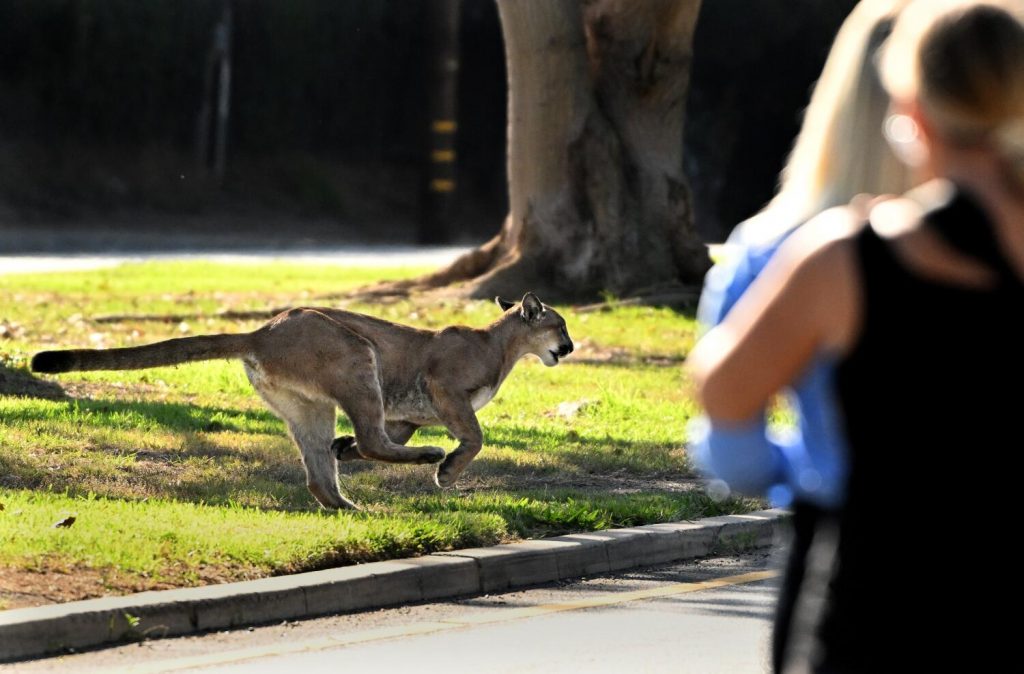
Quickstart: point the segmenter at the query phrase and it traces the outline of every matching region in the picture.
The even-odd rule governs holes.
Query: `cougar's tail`
[[[249,352],[252,347],[252,334],[239,334],[235,335],[213,335],[178,338],[136,347],[95,350],[83,349],[39,352],[31,360],[31,371],[43,373],[54,373],[91,370],[128,370],[173,365],[186,362],[239,357]]]

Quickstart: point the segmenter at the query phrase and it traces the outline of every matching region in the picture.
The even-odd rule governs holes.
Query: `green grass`
[[[479,413],[486,446],[464,475],[457,490],[441,492],[432,483],[432,467],[353,463],[340,467],[342,491],[366,509],[358,513],[321,512],[306,489],[300,461],[279,420],[266,410],[249,386],[239,363],[219,361],[132,372],[104,372],[35,377],[25,370],[31,354],[43,348],[110,347],[145,343],[178,335],[252,330],[262,320],[227,320],[220,312],[308,304],[338,305],[348,290],[385,277],[406,277],[424,270],[369,270],[276,263],[258,266],[199,263],[146,263],[93,272],[0,276],[0,566],[23,571],[66,571],[98,577],[96,593],[254,577],[534,537],[691,518],[752,509],[756,501],[714,502],[694,482],[684,449],[686,423],[695,410],[681,365],[693,341],[693,319],[667,309],[627,307],[584,313],[562,308],[578,351],[557,368],[546,368],[530,356],[516,367],[493,402]],[[452,301],[427,305],[415,300],[349,308],[428,328],[454,323],[485,325],[499,314],[493,303]],[[422,429],[411,442],[455,447],[443,429]],[[171,314],[174,320],[144,320],[141,315]],[[76,519],[71,527],[52,526],[69,515]],[[110,323],[93,320],[104,315],[123,315]],[[338,433],[349,431],[347,419],[339,417]]]

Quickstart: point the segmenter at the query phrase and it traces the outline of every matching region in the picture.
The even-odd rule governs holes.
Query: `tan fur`
[[[105,369],[135,369],[217,358],[241,358],[250,382],[276,415],[284,420],[303,458],[309,491],[326,508],[355,508],[338,490],[336,462],[362,458],[397,463],[440,463],[434,479],[440,487],[451,486],[482,447],[482,435],[475,412],[493,397],[516,362],[528,353],[538,355],[550,367],[574,349],[561,316],[528,293],[519,305],[497,300],[505,311],[503,316],[482,330],[457,325],[438,331],[418,329],[347,311],[324,308],[297,308],[281,313],[259,329],[249,334],[201,336],[169,340],[146,346],[121,349],[42,352],[33,358],[32,369],[44,372]],[[460,443],[446,458],[443,448],[430,446],[410,447],[403,446],[418,427],[443,424]],[[356,436],[334,439],[337,406],[351,419]]]

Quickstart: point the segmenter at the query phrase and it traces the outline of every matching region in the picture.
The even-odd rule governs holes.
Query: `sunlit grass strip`
[[[134,501],[21,490],[0,490],[0,501],[4,508],[0,517],[0,564],[38,571],[72,571],[79,567],[141,575],[155,582],[189,583],[198,580],[206,567],[218,567],[221,575],[238,577],[310,570],[336,565],[399,558],[462,547],[490,545],[516,537],[529,537],[696,518],[749,509],[751,505],[737,502],[717,503],[702,494],[640,495],[627,499],[565,491],[511,495],[494,493],[462,498],[438,495],[404,499],[359,513],[291,512],[268,511],[231,504],[215,506],[157,499]]]
[[[399,516],[376,512],[355,513],[277,512],[232,505],[212,506],[155,499],[135,501],[18,490],[0,490],[4,510],[0,514],[0,564],[30,569],[52,570],[80,565],[95,569],[115,568],[126,573],[143,574],[152,579],[188,580],[206,566],[216,566],[242,574],[253,569],[268,574],[421,554],[467,544],[488,545],[508,536],[504,521],[498,514],[454,511],[430,513],[402,512]],[[74,517],[71,526],[55,527],[55,523]]]
[[[492,403],[479,412],[486,445],[455,491],[439,492],[433,484],[431,466],[398,466],[359,462],[340,466],[341,490],[366,509],[360,513],[322,513],[306,489],[301,462],[280,421],[267,410],[250,387],[239,363],[216,361],[140,371],[76,373],[40,378],[26,372],[30,355],[41,348],[130,346],[188,334],[249,331],[263,321],[225,319],[221,311],[315,304],[347,307],[403,323],[433,328],[451,324],[486,325],[500,314],[493,302],[407,300],[382,304],[347,304],[343,293],[375,280],[411,275],[423,270],[375,270],[284,264],[253,266],[163,262],[68,274],[0,275],[0,323],[6,326],[0,349],[0,445],[0,566],[45,571],[84,571],[102,576],[106,592],[244,578],[572,532],[695,518],[757,508],[755,501],[712,502],[695,484],[685,449],[686,423],[696,410],[682,365],[693,340],[693,318],[667,308],[607,306],[605,310],[579,312],[560,306],[578,350],[558,368],[545,368],[531,357],[518,364]],[[441,428],[422,429],[411,442],[452,448],[457,443]],[[106,324],[91,319],[111,312],[137,315]],[[55,521],[74,515],[72,527],[53,528]],[[337,433],[350,433],[350,424],[340,416]],[[161,311],[190,317],[160,320]]]

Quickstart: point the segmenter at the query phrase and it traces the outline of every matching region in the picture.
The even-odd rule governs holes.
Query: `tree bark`
[[[577,299],[607,292],[622,296],[674,285],[699,283],[710,262],[693,226],[689,193],[683,171],[683,123],[694,30],[701,0],[497,0],[506,47],[509,91],[508,165],[510,212],[497,237],[428,279],[433,286],[471,278],[470,294],[481,298],[502,294],[514,297],[532,289],[550,298]]]

